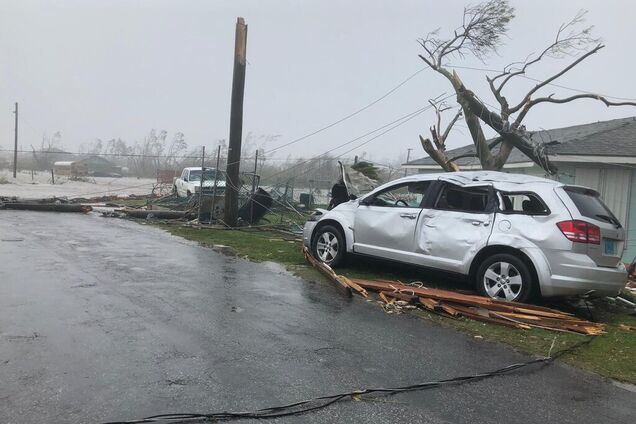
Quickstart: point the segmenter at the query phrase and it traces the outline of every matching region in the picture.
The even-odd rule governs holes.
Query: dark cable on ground
[[[109,422],[103,424],[169,423],[185,423],[226,421],[240,419],[261,419],[280,418],[289,416],[298,415],[325,408],[344,399],[358,398],[364,395],[375,394],[392,395],[407,392],[419,391],[453,384],[457,385],[502,375],[536,364],[548,365],[560,357],[591,343],[593,339],[591,337],[546,357],[537,358],[524,362],[512,364],[489,372],[451,378],[392,388],[370,388],[314,398],[285,405],[244,412],[221,412],[200,414],[196,413],[164,414],[156,415],[136,420]]]

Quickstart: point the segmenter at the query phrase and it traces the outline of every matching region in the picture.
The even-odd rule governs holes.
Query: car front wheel
[[[514,302],[525,302],[529,300],[533,292],[533,285],[532,276],[527,266],[522,260],[515,256],[510,254],[497,254],[487,258],[483,261],[478,270],[476,278],[477,288],[480,294],[498,300],[502,300]]]
[[[325,225],[324,227],[319,228],[312,241],[312,252],[314,257],[330,266],[336,266],[342,263],[345,253],[345,240],[340,230],[333,226],[329,225]]]

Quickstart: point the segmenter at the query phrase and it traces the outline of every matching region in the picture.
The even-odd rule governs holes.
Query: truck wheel
[[[329,225],[326,225],[318,229],[312,240],[312,254],[319,260],[330,266],[337,266],[343,262],[346,250],[345,239],[340,230],[333,226]]]
[[[532,275],[527,266],[523,261],[516,256],[509,254],[504,253],[493,255],[485,259],[479,267],[476,277],[476,284],[478,292],[483,295],[498,300],[502,300],[514,302],[525,302],[529,300],[534,290],[534,283],[532,280]]]

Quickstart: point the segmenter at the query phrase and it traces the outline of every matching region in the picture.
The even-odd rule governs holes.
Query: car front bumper
[[[304,226],[303,231],[303,245],[307,247],[309,249],[311,249],[311,236],[315,227],[317,223],[317,221],[307,221]]]

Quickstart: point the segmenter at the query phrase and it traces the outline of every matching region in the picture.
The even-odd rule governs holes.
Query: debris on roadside
[[[91,211],[92,207],[88,205],[77,204],[69,203],[60,199],[45,199],[25,200],[21,200],[13,198],[0,198],[0,209],[35,211],[56,212],[72,212],[87,213]]]
[[[393,314],[408,305],[451,318],[462,317],[479,321],[496,324],[518,329],[538,328],[555,331],[592,335],[599,335],[605,332],[605,325],[578,318],[572,314],[541,306],[496,300],[485,297],[438,289],[422,287],[421,283],[412,285],[405,284],[397,281],[353,279],[338,275],[327,265],[313,258],[305,246],[303,252],[308,262],[335,283],[339,289],[349,296],[354,291],[368,298],[368,289],[377,292],[385,310]]]
[[[144,219],[181,219],[194,218],[196,214],[189,211],[163,210],[136,209],[132,208],[124,208],[117,211],[123,213],[126,217]]]
[[[265,216],[272,206],[273,200],[270,194],[266,191],[259,187],[247,200],[241,207],[238,212],[238,215],[241,220],[249,224],[255,224],[262,218]]]

